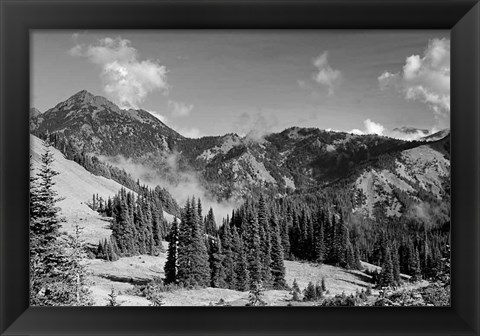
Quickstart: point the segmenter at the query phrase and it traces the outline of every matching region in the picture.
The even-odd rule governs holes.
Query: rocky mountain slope
[[[185,138],[144,110],[123,110],[104,98],[82,91],[42,114],[32,113],[31,132],[43,138],[48,136],[60,150],[70,158],[79,153],[87,153],[121,165],[127,159],[132,173],[138,173],[139,164],[145,172],[140,178],[146,180],[159,176],[170,181],[179,181],[186,175],[191,176],[217,199],[238,199],[261,190],[275,196],[291,193],[307,193],[313,190],[338,185],[347,190],[352,200],[352,212],[373,218],[379,206],[388,218],[412,211],[412,204],[449,202],[449,137],[447,133],[439,134],[419,142],[410,142],[374,135],[357,135],[341,132],[332,132],[311,128],[292,127],[281,132],[268,135],[259,141],[233,134],[195,139]]]

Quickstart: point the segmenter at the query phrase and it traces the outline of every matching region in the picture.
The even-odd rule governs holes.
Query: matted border
[[[1,45],[0,94],[0,332],[4,335],[276,335],[479,335],[479,275],[480,263],[479,208],[480,129],[479,116],[480,5],[472,0],[367,1],[361,0],[300,1],[288,0],[256,1],[190,1],[76,0],[0,0]],[[222,28],[277,29],[322,29],[451,29],[451,39],[452,221],[452,307],[361,308],[269,307],[256,308],[230,307],[144,307],[28,308],[28,268],[29,84],[29,30],[35,29],[182,29]]]

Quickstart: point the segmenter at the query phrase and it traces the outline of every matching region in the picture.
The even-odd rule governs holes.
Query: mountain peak
[[[68,99],[66,100],[74,100],[83,102],[87,102],[92,100],[94,96],[94,95],[86,90],[81,90],[72,96]]]
[[[106,107],[116,112],[120,112],[120,108],[114,103],[110,101],[106,98],[102,96],[97,96],[93,94],[86,90],[81,90],[73,95],[65,101],[56,106],[58,107],[71,106],[93,105],[98,108]]]

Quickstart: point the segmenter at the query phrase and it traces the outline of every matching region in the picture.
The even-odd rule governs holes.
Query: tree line
[[[201,200],[189,199],[185,204],[180,221],[174,220],[169,237],[169,245],[165,267],[165,282],[169,284],[173,283],[187,287],[208,286],[218,288],[226,288],[244,291],[254,289],[260,284],[266,288],[282,289],[286,287],[283,248],[281,242],[280,229],[276,215],[267,206],[265,200],[261,197],[258,202],[247,202],[238,214],[234,212],[232,219],[224,219],[222,224],[217,230],[212,208],[206,217],[202,217]]]
[[[91,207],[104,215],[112,218],[111,227],[112,231],[111,238],[99,241],[96,253],[97,258],[101,258],[112,261],[116,260],[120,257],[142,254],[157,255],[164,250],[162,243],[168,232],[169,226],[163,215],[163,209],[162,194],[158,188],[151,189],[145,187],[140,189],[140,193],[136,195],[131,191],[127,191],[124,187],[112,198],[108,198],[107,202],[95,195],[92,198],[92,202]]]

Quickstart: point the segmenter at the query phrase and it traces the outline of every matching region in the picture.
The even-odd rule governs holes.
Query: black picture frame
[[[480,269],[479,203],[480,129],[479,116],[480,4],[472,0],[374,1],[370,0],[304,1],[285,0],[261,1],[162,1],[104,0],[98,1],[46,0],[0,0],[1,46],[0,90],[1,164],[0,187],[0,331],[2,335],[244,335],[472,335],[479,335]],[[53,308],[28,306],[29,111],[29,30],[34,29],[187,29],[325,29],[451,29],[451,116],[452,246],[452,307],[358,308],[270,307],[249,308],[237,307],[222,308],[218,307],[123,307]]]

